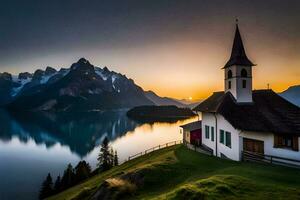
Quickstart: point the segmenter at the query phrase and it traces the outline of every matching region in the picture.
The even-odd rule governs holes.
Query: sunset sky
[[[223,73],[221,69],[229,57],[233,40],[235,24],[235,18],[239,17],[239,25],[248,57],[258,65],[254,67],[254,89],[266,88],[268,83],[276,91],[281,91],[292,85],[300,84],[300,1],[296,0],[225,0],[135,0],[79,1],[75,0],[39,1],[31,1],[11,1],[1,2],[0,13],[0,72],[6,71],[16,74],[22,71],[28,71],[32,72],[36,69],[51,66],[56,68],[67,67],[83,56],[96,66],[108,66],[109,69],[125,74],[146,90],[150,89],[162,96],[199,99],[205,98],[214,91],[223,90]]]

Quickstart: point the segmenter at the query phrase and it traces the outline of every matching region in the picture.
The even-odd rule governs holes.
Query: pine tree
[[[117,151],[115,151],[114,158],[114,166],[118,166],[119,164],[118,158]]]
[[[98,167],[101,169],[99,170],[105,171],[111,168],[110,154],[108,142],[108,138],[106,136],[102,143],[99,154],[97,159],[98,161]]]
[[[70,163],[67,167],[67,168],[64,172],[63,176],[61,180],[61,189],[63,190],[68,188],[74,185],[75,183],[75,177],[74,170],[71,164]]]
[[[53,193],[53,185],[52,178],[50,174],[49,172],[45,180],[42,184],[41,189],[39,195],[39,199],[45,199],[47,197],[51,196]]]
[[[55,193],[59,193],[61,190],[61,179],[60,174],[59,177],[58,175],[54,185],[54,191]]]
[[[110,167],[113,167],[114,165],[114,152],[113,148],[110,148]]]
[[[86,179],[90,176],[91,172],[91,168],[89,164],[84,161],[80,161],[76,167],[75,168],[76,183],[78,183]]]

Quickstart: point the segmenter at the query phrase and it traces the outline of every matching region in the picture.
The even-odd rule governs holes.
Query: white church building
[[[198,130],[201,126],[200,141],[196,141],[198,145],[210,150],[213,155],[238,161],[242,160],[242,151],[253,152],[255,153],[281,157],[291,159],[300,160],[300,108],[284,99],[271,90],[252,90],[252,67],[255,66],[247,57],[243,44],[238,25],[236,25],[236,30],[230,59],[222,69],[224,70],[224,91],[214,93],[193,109],[202,116],[202,121],[192,123],[198,123]],[[189,132],[191,127],[188,124],[183,126],[183,138],[186,143],[189,143]]]

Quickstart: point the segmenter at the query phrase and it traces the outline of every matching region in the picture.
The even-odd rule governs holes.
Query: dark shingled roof
[[[253,103],[237,103],[235,99],[230,92],[225,93],[223,92],[216,92],[211,96],[193,109],[196,111],[216,113],[221,114],[234,128],[247,131],[272,132],[282,134],[293,134],[300,135],[300,108],[281,97],[272,90],[253,90]]]
[[[248,66],[252,66],[256,65],[252,63],[248,58],[246,54],[239,30],[238,25],[236,25],[236,30],[233,45],[230,59],[228,61],[225,65],[224,68],[231,67],[229,66],[236,65]]]
[[[199,129],[201,129],[201,121],[197,121],[193,122],[180,126],[181,128],[191,131]]]

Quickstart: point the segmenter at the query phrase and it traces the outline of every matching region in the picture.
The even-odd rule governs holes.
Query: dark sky
[[[38,68],[44,68],[48,65],[56,67],[68,67],[80,57],[85,57],[96,65],[102,66],[107,65],[112,69],[126,74],[135,80],[146,89],[153,89],[163,95],[182,97],[193,96],[199,98],[217,89],[222,89],[222,79],[223,73],[220,69],[229,57],[234,29],[234,21],[237,16],[248,56],[258,64],[256,73],[257,77],[256,87],[262,87],[269,83],[277,90],[283,89],[289,85],[299,83],[300,77],[300,1],[296,0],[161,0],[103,0],[93,1],[61,0],[41,1],[19,0],[21,1],[1,1],[0,14],[0,71],[8,71],[14,73],[22,71],[33,71]],[[170,86],[170,80],[174,80],[177,83]],[[157,77],[159,81],[153,82],[153,77]]]

